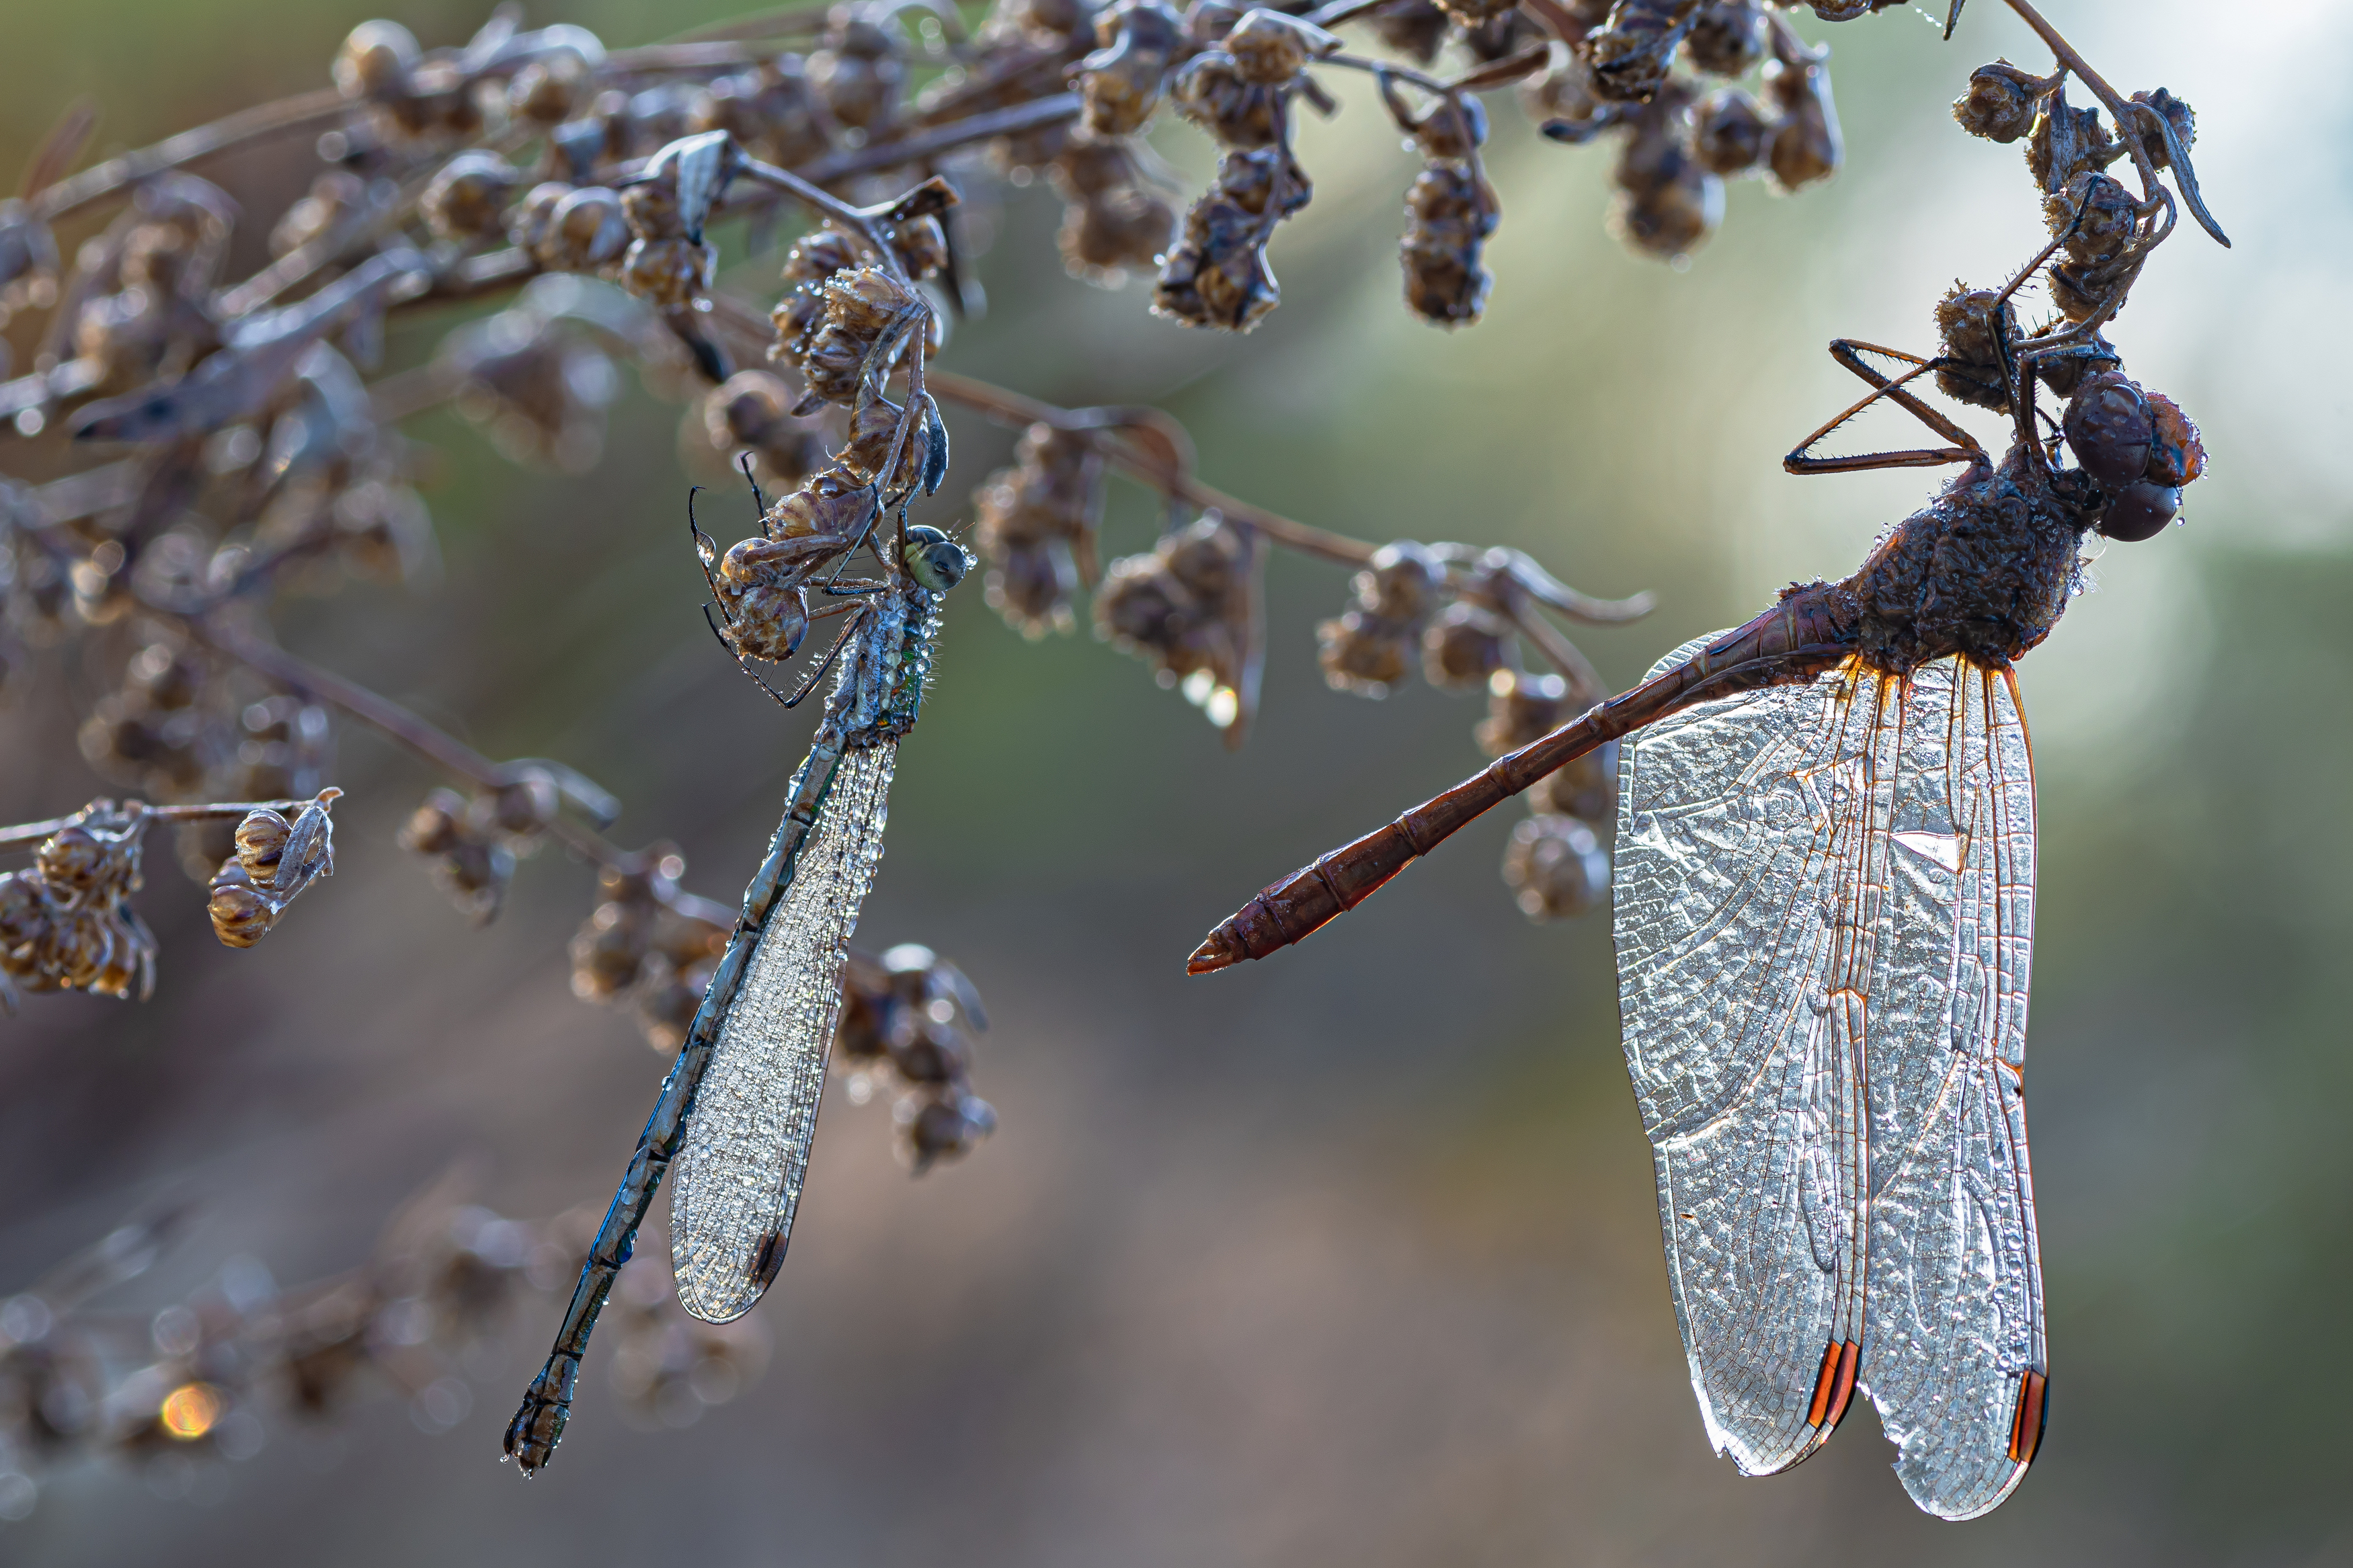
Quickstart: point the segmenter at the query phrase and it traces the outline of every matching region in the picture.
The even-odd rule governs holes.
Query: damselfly
[[[898,742],[914,725],[930,668],[939,598],[969,571],[970,556],[936,529],[906,526],[902,513],[897,560],[881,582],[826,584],[837,595],[858,595],[850,622],[791,706],[837,661],[839,673],[807,757],[791,779],[784,815],[766,857],[747,889],[737,923],[590,1252],[551,1353],[505,1434],[504,1449],[528,1475],[548,1461],[562,1435],[592,1328],[666,1173],[677,1163],[671,1214],[672,1258],[681,1303],[696,1317],[717,1323],[743,1315],[759,1300],[783,1261],[807,1163],[839,1014],[846,949],[879,860]],[[877,521],[871,510],[827,551],[795,550],[795,573],[803,580],[817,564],[854,552]],[[742,598],[714,576],[712,587],[729,625],[722,638],[743,651],[731,605]],[[808,622],[799,584],[768,585],[800,605],[799,629]],[[779,545],[765,534],[729,552],[731,557]],[[697,531],[707,572],[715,552]],[[797,628],[778,656],[798,647]]]
[[[1961,462],[1967,468],[1935,501],[1892,530],[1852,578],[1793,586],[1762,616],[1672,652],[1641,684],[1253,898],[1191,955],[1196,974],[1273,952],[1355,905],[1460,826],[1568,762],[1623,736],[1613,896],[1624,1049],[1653,1152],[1672,1295],[1708,1436],[1749,1475],[1784,1470],[1826,1443],[1860,1387],[1876,1405],[1905,1488],[1924,1510],[1959,1520],[1992,1510],[2019,1484],[2043,1433],[2046,1376],[2042,1292],[2028,1163],[2022,1076],[2034,872],[2032,767],[2012,663],[2053,627],[2078,583],[2084,535],[2146,540],[2169,521],[2204,455],[2179,410],[2124,377],[2097,322],[2030,337],[2016,331],[2008,299],[2111,195],[2089,184],[2062,237],[2007,289],[1947,299],[1947,353],[1931,361],[1841,340],[1832,353],[1874,389],[1789,457],[1796,473]],[[1812,458],[1814,444],[1883,395],[1927,423],[1949,446],[1849,458]],[[2001,461],[1905,386],[1933,371],[1947,394],[2010,414],[2016,436]],[[2063,429],[2073,467],[2034,424],[2038,378],[2073,395]],[[1893,379],[1863,356],[1909,362]]]

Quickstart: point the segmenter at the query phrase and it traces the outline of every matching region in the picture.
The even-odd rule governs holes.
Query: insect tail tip
[[[1214,931],[1189,955],[1187,969],[1188,975],[1207,974],[1228,968],[1247,955],[1221,926]]]

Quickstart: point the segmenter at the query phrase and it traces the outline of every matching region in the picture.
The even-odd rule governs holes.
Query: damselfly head
[[[908,572],[919,585],[934,593],[944,593],[956,586],[969,572],[974,558],[942,531],[926,525],[909,528],[902,559]]]

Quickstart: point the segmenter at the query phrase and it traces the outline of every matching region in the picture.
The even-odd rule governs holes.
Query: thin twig
[[[241,819],[258,810],[271,810],[283,814],[297,812],[312,804],[311,798],[303,799],[156,805],[126,801],[123,805],[140,805],[144,820],[181,823]],[[69,816],[43,822],[0,827],[0,852],[31,847],[85,819],[82,812]],[[343,792],[329,786],[331,795],[340,795]]]
[[[254,107],[169,138],[152,147],[127,153],[49,185],[30,204],[37,218],[50,223],[78,209],[125,189],[154,174],[261,138],[303,129],[341,116],[353,106],[337,89],[331,88]]]

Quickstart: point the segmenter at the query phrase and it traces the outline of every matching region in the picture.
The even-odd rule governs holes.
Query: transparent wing
[[[1974,1517],[1997,1506],[2019,1483],[2041,1435],[2045,1367],[2042,1302],[2021,1089],[2034,871],[2034,808],[2031,759],[2011,673],[1947,658],[1916,670],[1900,707],[1891,705],[1878,753],[1893,783],[1883,950],[1868,1058],[1870,1124],[1869,1276],[1860,1379],[1900,1452],[1897,1472],[1920,1508],[1950,1520]]]
[[[1845,910],[1871,838],[1865,789],[1876,686],[1832,673],[1810,685],[1767,689],[1695,706],[1621,742],[1621,807],[1613,895],[1624,1047],[1656,1166],[1670,1279],[1696,1394],[1713,1442],[1748,1475],[1785,1469],[1820,1447],[1843,1415],[1856,1373],[1865,1265],[1860,1219],[1867,1162],[1862,1072],[1866,1003],[1848,975],[1866,959]],[[1698,639],[1660,663],[1663,671],[1713,639]]]
[[[1750,1474],[1787,1467],[1825,1441],[1858,1381],[1902,1450],[1897,1469],[1920,1507],[1950,1518],[1986,1511],[2014,1488],[2039,1436],[2042,1392],[2042,1310],[2021,1095],[2032,879],[2031,771],[2010,674],[1947,658],[1899,681],[1852,664],[1805,687],[1771,689],[1695,708],[1651,728],[1623,750],[1617,927],[1626,1050],[1656,1157],[1670,1270],[1694,1383],[1713,1438]]]
[[[887,742],[845,753],[786,886],[754,952],[690,1111],[685,1145],[675,1164],[671,1222],[673,1263],[680,1302],[696,1317],[717,1323],[741,1315],[757,1301],[781,1263],[805,1176],[839,1006],[845,951],[880,858],[896,743]]]

